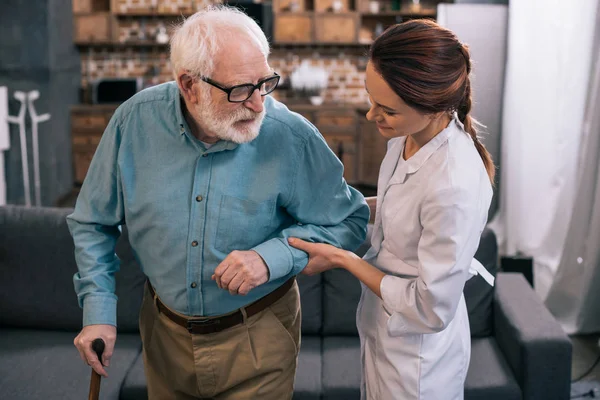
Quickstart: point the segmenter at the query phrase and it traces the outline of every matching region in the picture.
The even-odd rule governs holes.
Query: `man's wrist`
[[[266,281],[268,282],[270,278],[270,271],[268,266],[266,262],[262,256],[255,250],[249,250],[253,252],[259,257],[260,261],[261,262],[264,269],[265,271],[266,269]]]

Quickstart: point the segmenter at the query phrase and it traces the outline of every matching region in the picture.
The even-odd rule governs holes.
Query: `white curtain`
[[[506,77],[503,106],[500,191],[500,210],[491,224],[498,237],[502,254],[510,255],[523,254],[534,258],[534,286],[541,298],[545,299],[554,278],[561,257],[576,196],[576,176],[582,132],[582,124],[589,82],[597,0],[529,0],[509,2],[509,24]]]
[[[600,332],[600,4],[599,6],[596,25],[595,45],[593,52],[593,71],[584,120],[579,163],[575,204],[561,260],[547,297],[546,304],[568,333],[587,333]]]

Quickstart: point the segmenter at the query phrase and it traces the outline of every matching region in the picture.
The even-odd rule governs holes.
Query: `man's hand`
[[[239,294],[246,295],[253,289],[258,286],[267,282],[269,278],[269,271],[267,266],[264,261],[256,251],[233,251],[218,265],[212,277],[216,282],[219,288],[228,290],[233,295]]]
[[[103,366],[108,367],[110,363],[110,359],[113,353],[114,347],[116,340],[116,327],[112,325],[103,325],[102,324],[85,326],[74,340],[74,344],[78,350],[81,358],[86,364],[91,366],[100,376],[109,377]],[[105,343],[105,349],[102,355],[102,364],[96,354],[92,349],[92,341],[97,338],[102,338]]]

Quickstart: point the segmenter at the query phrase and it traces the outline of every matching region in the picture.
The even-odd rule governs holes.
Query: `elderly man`
[[[75,287],[83,312],[83,329],[74,341],[84,361],[105,377],[116,339],[116,303],[114,274],[120,263],[114,253],[120,225],[127,224],[130,242],[148,281],[140,314],[140,330],[150,399],[214,398],[219,399],[291,399],[300,340],[300,309],[298,288],[294,277],[307,265],[307,254],[289,246],[286,238],[293,236],[351,249],[364,241],[369,211],[363,197],[343,181],[341,165],[314,126],[267,95],[275,89],[280,78],[268,65],[269,44],[257,24],[243,13],[224,6],[203,10],[186,20],[171,37],[171,60],[176,81],[144,90],[120,106],[109,123],[89,169],[74,211],[67,219],[75,244],[79,271],[74,278]],[[107,343],[101,364],[90,349],[91,341],[99,336]]]

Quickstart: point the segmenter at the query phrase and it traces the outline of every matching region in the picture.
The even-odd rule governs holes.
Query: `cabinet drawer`
[[[105,129],[108,123],[109,117],[104,114],[89,113],[91,114],[71,114],[71,126],[73,130],[82,129],[90,129],[97,130],[101,132]]]
[[[351,10],[350,0],[315,0],[315,12],[347,12]]]
[[[82,184],[84,180],[88,170],[94,154],[95,150],[85,150],[81,150],[73,151],[73,164],[74,169],[75,181],[78,184]]]
[[[193,0],[158,0],[158,8],[157,12],[160,14],[168,14],[175,15],[179,14],[186,15],[191,15],[196,11],[193,4]]]
[[[367,121],[365,118],[361,118],[358,128],[358,145],[360,149],[359,166],[358,178],[361,183],[369,185],[376,186],[378,182],[378,178],[380,167],[387,150],[387,139],[381,135],[376,126],[375,123]]]
[[[306,1],[302,0],[273,0],[273,10],[275,13],[284,12],[302,12],[307,11]]]
[[[73,132],[72,137],[72,144],[74,149],[83,147],[87,148],[91,146],[95,149],[98,145],[101,139],[102,134],[93,134]]]
[[[323,14],[315,16],[315,34],[316,42],[331,43],[355,43],[357,40],[357,14],[345,14],[341,15],[335,14]]]
[[[92,13],[94,14],[76,15],[74,17],[74,38],[76,43],[104,42],[112,42],[115,38],[114,31],[116,28],[116,22],[110,13]]]
[[[323,111],[317,113],[316,118],[316,126],[320,128],[326,129],[330,127],[335,128],[354,128],[356,123],[356,119],[354,111],[350,113],[338,112],[331,112]]]
[[[85,13],[89,13],[101,11],[109,11],[110,4],[110,0],[72,0],[72,6],[74,14]]]
[[[357,144],[354,136],[346,135],[327,134],[327,132],[324,137],[328,145],[340,160],[344,166],[344,177],[347,182],[352,183],[357,182]]]
[[[313,27],[311,15],[294,15],[290,14],[286,15],[278,14],[275,19],[275,30],[274,34],[276,42],[285,43],[308,43],[312,42],[312,33]]]

